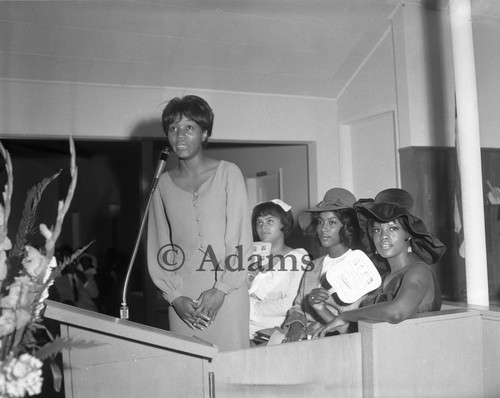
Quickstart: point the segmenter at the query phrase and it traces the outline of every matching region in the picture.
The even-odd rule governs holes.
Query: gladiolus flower
[[[22,277],[16,277],[15,282],[10,285],[9,290],[9,295],[4,297],[0,301],[0,307],[4,308],[11,308],[26,307],[30,305],[31,301],[31,292],[33,288],[33,284],[28,276]]]
[[[5,221],[5,211],[4,206],[0,204],[0,227],[4,225]],[[3,195],[4,197],[5,199],[5,195]]]
[[[47,259],[43,256],[40,253],[37,249],[31,246],[27,245],[25,247],[26,255],[22,260],[22,264],[28,274],[33,277],[37,277],[45,273],[47,266]]]
[[[37,358],[25,353],[18,358],[13,358],[2,368],[3,382],[0,387],[1,396],[16,397],[22,398],[27,395],[31,396],[42,393],[41,392],[43,380],[41,366],[42,368],[42,362]]]
[[[40,232],[45,239],[48,240],[52,238],[53,233],[46,225],[42,223],[39,227]]]
[[[8,251],[9,250],[12,248],[12,244],[9,238],[7,237],[5,237],[3,241],[0,244],[0,250]]]
[[[0,318],[0,337],[4,336],[11,333],[15,330],[15,315],[13,311],[4,309],[2,312],[2,316]]]
[[[5,251],[0,251],[0,284],[6,278],[8,270],[7,265],[7,256]]]

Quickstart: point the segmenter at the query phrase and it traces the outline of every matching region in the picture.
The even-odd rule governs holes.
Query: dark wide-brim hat
[[[354,195],[346,189],[340,188],[333,188],[327,191],[322,201],[312,208],[304,210],[299,216],[298,219],[300,225],[303,230],[307,228],[311,224],[312,218],[312,213],[317,212],[321,212],[332,211],[349,208],[352,209],[356,199]]]
[[[361,199],[353,205],[357,211],[359,224],[365,235],[368,234],[369,220],[372,219],[382,223],[386,223],[402,217],[411,236],[410,244],[413,252],[420,256],[426,263],[431,264],[435,263],[439,260],[446,250],[446,246],[436,237],[430,233],[422,220],[412,214],[414,203],[412,196],[407,192],[401,189],[392,188],[381,192],[373,199]]]

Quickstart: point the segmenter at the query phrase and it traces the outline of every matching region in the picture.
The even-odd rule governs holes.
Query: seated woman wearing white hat
[[[353,206],[357,210],[362,233],[367,235],[377,254],[386,259],[390,270],[383,278],[383,282],[377,290],[369,295],[363,302],[360,308],[342,312],[335,319],[319,329],[313,334],[313,338],[322,337],[334,331],[342,332],[349,323],[361,320],[383,321],[393,323],[398,323],[418,313],[440,310],[442,300],[440,288],[434,270],[429,266],[437,262],[447,248],[428,231],[424,223],[411,213],[413,206],[413,199],[409,193],[403,190],[394,188],[382,191],[372,200],[360,200]]]

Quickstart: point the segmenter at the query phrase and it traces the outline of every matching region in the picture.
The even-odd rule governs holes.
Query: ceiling
[[[161,87],[192,87],[201,89],[333,98],[337,97],[355,71],[387,30],[389,17],[401,1],[397,0],[149,0],[67,1],[0,1],[0,78]],[[473,1],[474,10],[491,16],[491,7],[500,16],[498,0]],[[429,0],[413,0],[409,3],[429,3]],[[435,4],[447,4],[446,0],[433,0]]]

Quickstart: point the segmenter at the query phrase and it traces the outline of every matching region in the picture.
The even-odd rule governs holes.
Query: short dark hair
[[[352,250],[360,248],[360,229],[357,217],[356,210],[349,208],[343,208],[345,209],[331,210],[340,221],[342,226],[339,232],[339,238],[341,243]],[[306,235],[314,239],[319,245],[320,243],[317,231],[318,220],[320,212],[312,212],[311,222],[305,230]]]
[[[272,216],[279,218],[283,226],[282,230],[284,234],[285,238],[289,236],[293,229],[294,225],[294,220],[293,215],[291,210],[285,212],[283,208],[279,205],[271,201],[267,201],[259,204],[254,207],[252,214],[252,227],[254,238],[254,240],[259,240],[258,235],[256,231],[256,222],[258,217],[271,215]]]
[[[177,121],[184,116],[196,122],[202,129],[207,131],[207,136],[211,137],[214,119],[214,115],[212,110],[208,103],[203,98],[193,95],[188,95],[181,98],[177,97],[171,99],[165,107],[162,114],[162,126],[165,134],[168,134],[168,129],[171,124]]]

